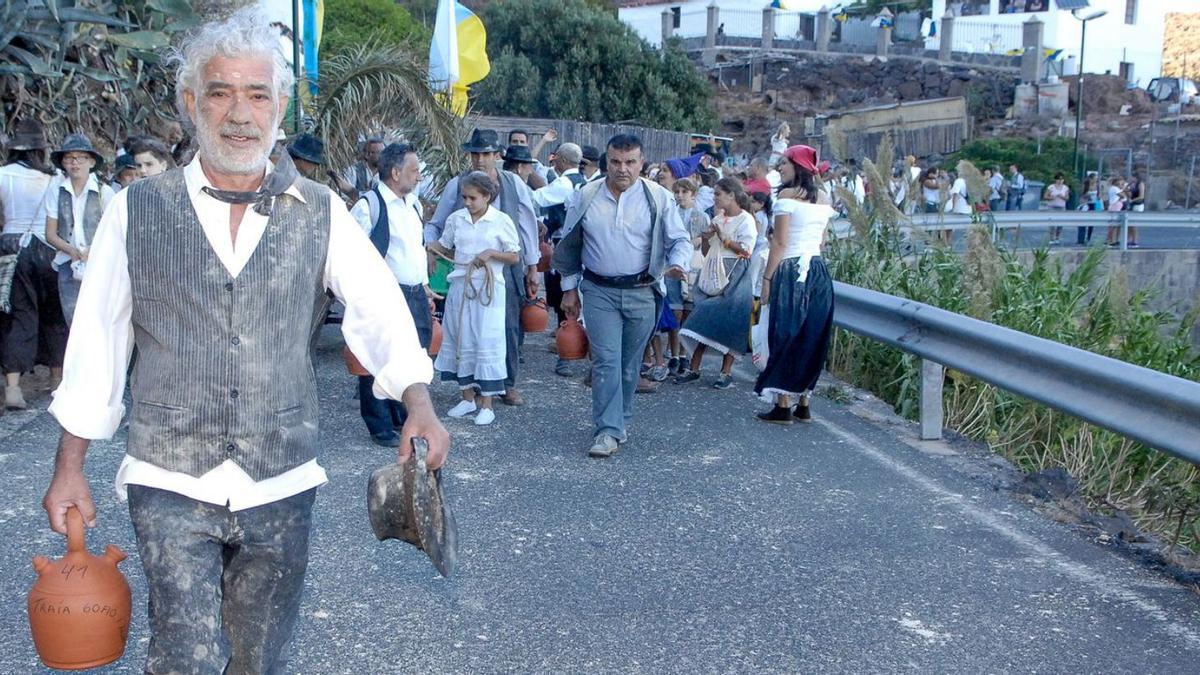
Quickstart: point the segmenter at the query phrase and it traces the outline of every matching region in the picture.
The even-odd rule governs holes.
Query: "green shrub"
[[[488,3],[480,14],[488,33],[488,51],[495,67],[502,67],[504,76],[491,83],[492,75],[477,87],[482,112],[504,115],[523,115],[602,122],[633,121],[659,128],[707,132],[716,127],[716,116],[711,102],[713,90],[706,77],[695,68],[674,41],[661,51],[652,48],[609,10],[599,9],[584,0],[512,0]],[[541,91],[532,96],[515,96],[510,78],[528,71],[527,61],[541,82]]]
[[[420,23],[414,20],[407,10],[391,0],[328,0],[325,4],[324,30],[321,43],[321,58],[331,58],[352,48],[374,41],[383,45],[409,46],[419,53],[427,54],[432,33]]]

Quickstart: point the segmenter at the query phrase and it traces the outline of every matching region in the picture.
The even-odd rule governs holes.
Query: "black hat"
[[[503,149],[499,142],[499,138],[497,132],[493,130],[481,129],[475,129],[472,133],[470,139],[462,145],[462,149],[467,152],[474,153],[501,152]]]
[[[319,165],[324,164],[324,143],[309,133],[302,133],[294,138],[292,142],[287,146],[287,150],[290,156],[294,159],[301,159]]]
[[[114,175],[119,175],[123,170],[132,169],[136,170],[137,167],[135,162],[133,156],[127,153],[123,153],[118,155],[114,162]]]
[[[594,146],[586,145],[581,147],[583,161],[589,163],[598,163],[600,158],[600,150]]]
[[[62,157],[69,152],[82,152],[90,154],[96,161],[96,168],[98,168],[104,163],[104,158],[99,152],[95,150],[88,136],[81,134],[70,134],[64,141],[62,147],[56,150],[51,153],[51,159],[53,164],[62,169]]]
[[[14,151],[27,150],[42,150],[48,147],[44,129],[40,122],[30,117],[19,121],[16,125],[12,136],[8,141],[6,146],[8,150]]]
[[[505,161],[520,163],[534,164],[536,161],[532,156],[527,146],[509,146],[505,151],[503,157]]]

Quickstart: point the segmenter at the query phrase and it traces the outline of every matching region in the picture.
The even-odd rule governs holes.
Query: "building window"
[[[1135,25],[1137,21],[1137,0],[1126,0],[1125,15],[1125,23],[1129,25]]]

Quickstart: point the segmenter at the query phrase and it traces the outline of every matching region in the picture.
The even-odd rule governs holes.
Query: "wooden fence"
[[[539,141],[547,129],[554,128],[558,135],[556,143],[549,143],[538,159],[547,162],[549,152],[559,143],[570,142],[580,145],[592,145],[603,151],[610,137],[619,133],[629,133],[637,135],[641,139],[646,158],[650,161],[659,161],[671,158],[683,157],[689,154],[690,142],[688,133],[649,128],[645,126],[581,122],[562,120],[482,116],[476,118],[476,127],[498,131],[502,143],[507,143],[507,134],[515,128],[528,132],[531,150]]]

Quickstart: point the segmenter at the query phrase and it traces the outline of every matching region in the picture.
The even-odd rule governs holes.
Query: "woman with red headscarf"
[[[755,385],[755,392],[762,396],[774,396],[775,405],[773,410],[756,415],[761,421],[789,425],[794,421],[810,422],[809,398],[822,370],[828,349],[833,313],[833,284],[819,253],[829,224],[836,212],[830,205],[828,193],[820,189],[817,178],[828,168],[828,163],[819,162],[816,149],[798,144],[787,149],[777,165],[782,181],[773,209],[773,228],[770,235],[770,250],[763,276],[761,304],[769,309],[768,343],[769,353],[767,362]]]

